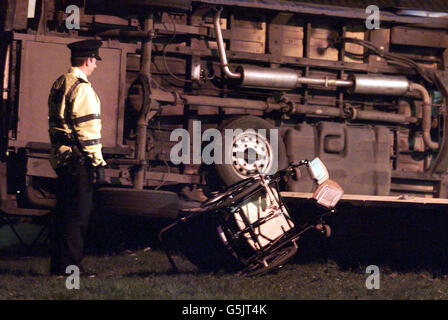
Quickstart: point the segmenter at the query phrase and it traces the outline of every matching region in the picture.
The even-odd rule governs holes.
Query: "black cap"
[[[68,47],[71,51],[71,57],[92,57],[97,59],[98,60],[102,60],[98,54],[99,48],[102,44],[103,43],[99,40],[81,40],[83,41],[79,41],[68,44]]]

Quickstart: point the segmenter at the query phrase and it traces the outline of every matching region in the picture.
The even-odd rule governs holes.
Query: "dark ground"
[[[340,207],[337,214],[328,219],[333,231],[332,237],[327,239],[313,231],[305,234],[299,243],[299,251],[288,264],[278,271],[263,276],[245,277],[227,273],[201,271],[179,255],[174,257],[180,272],[173,271],[157,240],[158,231],[170,222],[145,218],[113,215],[95,216],[92,222],[89,237],[89,249],[84,261],[88,267],[99,274],[92,280],[83,280],[81,290],[67,290],[64,280],[48,275],[48,250],[44,245],[31,252],[15,247],[0,253],[0,300],[34,299],[65,300],[117,299],[182,300],[255,300],[358,300],[409,300],[448,299],[448,281],[446,245],[447,218],[445,212],[429,210],[390,210]],[[367,290],[366,285],[366,267],[370,265],[378,265],[381,276],[381,286],[379,290]],[[300,206],[300,216],[313,215]]]
[[[312,230],[304,234],[299,243],[299,250],[292,262],[303,263],[313,263],[330,259],[336,262],[341,270],[356,270],[365,265],[380,265],[385,266],[393,272],[422,271],[429,272],[434,275],[443,275],[448,274],[448,210],[432,210],[405,208],[398,209],[378,208],[365,208],[345,206],[340,206],[335,214],[326,219],[332,230],[332,236],[328,239]],[[158,240],[158,231],[173,221],[121,215],[97,214],[92,217],[89,233],[87,255],[99,255],[117,253],[127,250],[137,250],[148,247],[155,249],[162,249]],[[0,256],[18,256],[22,255],[43,256],[48,255],[47,245],[40,245],[32,252],[22,247],[17,247],[1,250]],[[294,210],[292,215],[313,216],[314,208],[301,207],[300,211]]]

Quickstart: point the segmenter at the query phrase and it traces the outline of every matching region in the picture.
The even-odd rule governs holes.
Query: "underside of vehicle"
[[[102,191],[103,206],[111,210],[141,215],[175,217],[183,201],[202,201],[212,193],[257,173],[260,167],[282,169],[291,162],[318,156],[326,165],[332,179],[338,182],[347,194],[362,196],[405,196],[448,199],[447,177],[448,161],[447,113],[446,104],[448,93],[448,27],[448,8],[436,1],[414,8],[379,7],[378,17],[366,11],[366,6],[351,6],[349,0],[342,6],[290,1],[176,0],[89,1],[39,0],[6,0],[0,4],[2,34],[0,49],[1,88],[0,131],[0,186],[2,211],[22,210],[36,212],[54,207],[54,182],[56,175],[49,163],[48,109],[47,100],[52,81],[68,70],[70,52],[65,45],[77,40],[98,38],[104,42],[100,50],[102,61],[90,79],[101,101],[103,153],[108,164],[106,172],[110,185]],[[308,194],[314,190],[314,181],[304,174],[301,179],[291,179],[282,185],[283,191]],[[257,131],[238,135],[229,143],[224,143],[225,132],[230,129],[266,130],[264,136]],[[183,129],[191,138],[179,150],[180,136],[173,139],[175,129]],[[228,155],[231,161],[204,163],[201,158],[205,151],[214,159]],[[173,162],[173,150],[187,152],[184,162]],[[209,143],[218,136],[222,138],[222,150],[210,149]],[[246,155],[252,151],[262,156],[254,162]],[[377,17],[379,28],[372,24]]]

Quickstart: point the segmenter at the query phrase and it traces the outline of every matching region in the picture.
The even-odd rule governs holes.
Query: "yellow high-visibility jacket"
[[[91,84],[83,72],[79,68],[71,67],[67,74],[63,75],[56,80],[52,86],[48,102],[49,108],[49,132],[52,143],[52,158],[51,160],[53,168],[57,168],[60,164],[59,160],[61,156],[68,151],[72,153],[72,146],[60,139],[61,135],[70,135],[77,144],[82,150],[83,154],[90,158],[93,166],[106,165],[102,153],[101,134],[100,101]]]

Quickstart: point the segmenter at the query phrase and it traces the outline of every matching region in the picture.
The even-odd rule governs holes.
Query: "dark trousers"
[[[51,255],[50,272],[54,274],[65,274],[66,267],[70,265],[77,265],[82,271],[81,261],[83,257],[85,239],[93,202],[93,169],[90,165],[76,164],[71,166],[56,170],[58,175],[56,196],[57,198],[57,204],[52,218],[51,239]]]

